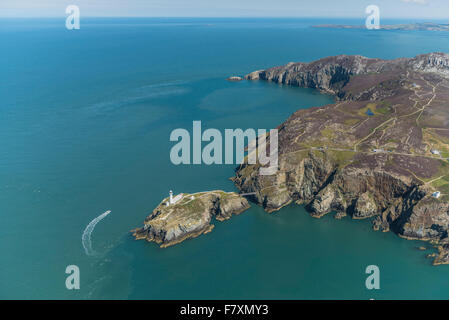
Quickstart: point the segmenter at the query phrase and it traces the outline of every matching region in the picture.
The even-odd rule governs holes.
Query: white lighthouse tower
[[[171,189],[169,192],[169,203],[172,204],[174,203],[173,196],[173,192]]]

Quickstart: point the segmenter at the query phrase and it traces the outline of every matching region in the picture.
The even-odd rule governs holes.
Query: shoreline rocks
[[[238,76],[230,76],[232,77],[229,77],[225,80],[229,81],[234,82],[242,81],[243,79],[242,77]]]

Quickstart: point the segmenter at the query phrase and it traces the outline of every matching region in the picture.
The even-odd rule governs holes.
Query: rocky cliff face
[[[310,63],[290,63],[284,66],[251,73],[245,77],[250,80],[263,80],[303,87],[315,88],[336,95],[336,103],[328,106],[297,111],[284,123],[279,126],[279,170],[274,176],[262,176],[258,174],[259,165],[243,165],[238,168],[233,179],[237,187],[244,192],[255,192],[252,200],[261,205],[269,212],[275,211],[293,202],[305,204],[312,216],[320,217],[330,212],[349,215],[355,219],[373,218],[374,228],[386,231],[391,230],[405,238],[427,240],[439,245],[440,253],[434,264],[449,263],[449,161],[449,139],[447,135],[449,128],[449,55],[441,53],[432,53],[409,59],[384,60],[367,58],[359,56],[340,56],[327,58]],[[431,196],[439,190],[440,197]]]
[[[250,207],[246,199],[235,193],[228,193],[221,191],[212,191],[193,194],[183,194],[182,199],[173,204],[167,206],[168,198],[164,199],[145,220],[143,227],[131,231],[136,239],[144,239],[161,244],[161,247],[167,247],[211,231],[214,226],[212,223],[213,218],[220,221],[228,219],[234,214],[238,214],[244,211]]]
[[[449,55],[444,53],[429,53],[431,54],[421,55],[411,59],[398,59],[389,61],[378,59],[372,59],[357,55],[351,56],[342,55],[323,59],[309,63],[290,63],[284,66],[276,67],[265,70],[261,70],[253,72],[244,77],[248,80],[266,80],[284,84],[302,87],[315,88],[325,92],[334,94],[339,98],[345,97],[345,86],[350,80],[352,76],[364,74],[365,75],[384,74],[388,77],[396,78],[390,73],[398,73],[403,74],[409,71],[432,73],[445,76],[449,76]],[[365,89],[375,89],[372,86]]]
[[[408,63],[411,68],[416,71],[433,73],[440,74],[447,76],[449,76],[449,58],[448,60],[449,55],[442,53],[430,53],[432,54],[420,55],[415,58],[410,60]]]
[[[290,63],[284,66],[272,68],[265,70],[253,72],[244,77],[245,79],[252,80],[266,80],[296,86],[312,88],[316,88],[320,90],[334,94],[338,94],[342,86],[349,81],[351,75],[359,74],[366,69],[367,64],[370,60],[361,56],[340,56],[323,59],[309,64],[303,63]]]

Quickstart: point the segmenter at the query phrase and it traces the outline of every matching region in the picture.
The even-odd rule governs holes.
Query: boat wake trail
[[[107,216],[112,211],[108,210],[91,221],[87,226],[84,231],[82,235],[82,244],[84,248],[86,254],[90,256],[95,255],[95,253],[92,247],[91,239],[91,235],[94,229],[98,222],[99,222]]]

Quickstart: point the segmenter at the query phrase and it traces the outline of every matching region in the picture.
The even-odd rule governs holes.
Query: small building
[[[441,154],[439,150],[432,149],[431,152],[432,154],[437,155],[441,155]]]
[[[441,194],[438,190],[436,193],[435,191],[432,195],[432,197],[436,198],[436,199],[440,198]]]
[[[382,149],[373,149],[372,151],[375,153],[384,152],[384,150]]]
[[[182,193],[174,197],[173,196],[173,192],[171,189],[169,192],[169,201],[167,202],[167,206],[174,204],[178,203],[177,202],[183,198],[183,194]]]

